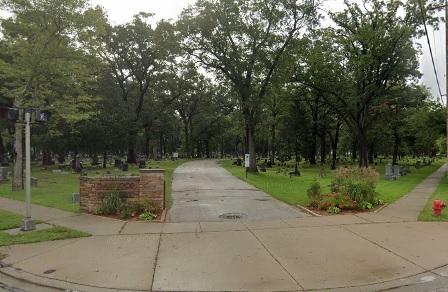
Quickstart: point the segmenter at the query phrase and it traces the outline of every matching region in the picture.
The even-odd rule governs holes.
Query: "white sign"
[[[178,158],[179,156],[178,152],[173,152],[173,158]]]
[[[248,168],[250,167],[250,154],[245,154],[245,167]]]

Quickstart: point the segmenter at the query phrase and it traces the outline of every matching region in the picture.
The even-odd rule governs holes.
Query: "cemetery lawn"
[[[79,193],[79,174],[70,172],[69,170],[67,174],[55,173],[52,172],[59,167],[53,166],[44,168],[36,165],[32,167],[32,176],[38,179],[38,186],[32,189],[32,203],[45,206],[72,212],[80,212],[79,204],[72,204],[72,193]],[[148,165],[152,168],[160,168],[165,169],[166,199],[166,205],[168,209],[172,204],[171,190],[173,171],[180,165],[187,161],[185,160],[178,160],[174,161],[151,161]],[[106,169],[99,167],[93,167],[87,166],[84,168],[88,171],[88,176],[98,176],[106,174],[107,170],[112,175],[120,176],[133,175],[139,175],[139,171],[137,165],[129,165],[129,171],[125,172],[110,167]],[[11,187],[11,179],[8,182],[0,184],[0,196],[11,199],[22,201],[25,199],[25,191],[16,192],[12,192]]]
[[[0,210],[0,246],[4,246],[16,244],[34,243],[38,242],[58,240],[74,238],[85,237],[90,236],[87,233],[70,229],[63,227],[55,226],[51,228],[43,230],[29,232],[15,235],[11,235],[3,231],[6,230],[20,227],[23,217],[19,215],[12,213],[6,211]]]
[[[322,193],[329,193],[333,171],[329,170],[329,166],[325,166],[325,177],[320,177],[322,166],[300,166],[301,176],[289,178],[288,175],[278,171],[278,167],[271,168],[265,173],[249,174],[246,181],[244,167],[239,167],[232,164],[233,160],[223,160],[220,164],[233,175],[264,191],[276,198],[286,203],[293,205],[299,204],[306,207],[309,203],[307,195],[307,190],[312,183],[317,180],[320,184],[322,189]],[[384,163],[375,166],[380,174],[380,180],[377,186],[378,197],[386,203],[394,202],[409,192],[424,179],[443,165],[444,160],[438,160],[431,165],[416,169],[411,166],[411,173],[395,181],[386,181],[384,178]],[[288,172],[293,171],[293,166],[289,167]]]
[[[442,211],[442,215],[439,217],[435,217],[433,216],[432,203],[435,199],[439,199],[443,200],[447,205],[448,201],[448,178],[445,174],[445,176],[440,182],[436,190],[428,201],[425,207],[421,213],[420,214],[418,219],[421,221],[448,221],[448,209],[446,208]]]

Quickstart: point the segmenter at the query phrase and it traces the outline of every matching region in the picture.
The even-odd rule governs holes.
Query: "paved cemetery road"
[[[234,214],[241,215],[243,219],[256,220],[288,219],[308,216],[298,209],[279,201],[267,194],[257,189],[232,175],[218,164],[216,160],[202,160],[185,163],[175,170],[173,181],[173,205],[167,216],[167,222],[174,222],[221,221],[228,220],[221,217],[226,214]]]

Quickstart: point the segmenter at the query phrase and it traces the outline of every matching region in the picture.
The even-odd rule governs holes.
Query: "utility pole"
[[[31,162],[30,139],[30,124],[31,116],[30,112],[25,112],[25,151],[26,161],[25,165],[26,171],[26,181],[25,185],[26,197],[26,215],[23,221],[21,229],[23,231],[30,231],[35,230],[35,223],[31,217]]]
[[[445,53],[446,57],[445,64],[446,71],[445,72],[445,88],[446,108],[446,151],[447,163],[448,161],[448,0],[445,0]]]

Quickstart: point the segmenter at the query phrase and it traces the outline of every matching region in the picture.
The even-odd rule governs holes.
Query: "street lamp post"
[[[25,167],[26,178],[25,182],[26,202],[26,215],[23,221],[21,229],[23,231],[30,231],[35,230],[35,223],[31,217],[31,167],[30,134],[30,122],[31,116],[30,112],[26,112],[25,115],[25,154],[26,158]]]

